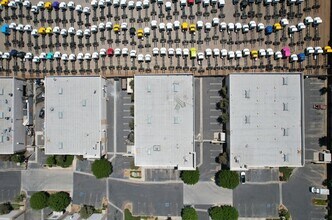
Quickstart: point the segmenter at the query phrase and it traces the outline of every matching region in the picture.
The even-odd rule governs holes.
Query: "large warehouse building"
[[[99,158],[106,153],[106,135],[107,131],[106,108],[107,97],[106,88],[106,80],[100,77],[46,77],[45,82],[45,153],[55,155],[82,155],[86,158]]]
[[[24,90],[24,81],[14,78],[1,78],[0,81],[0,145],[0,154],[13,154],[13,153],[25,150],[26,141],[25,136],[24,116],[23,112],[24,106],[23,94]]]
[[[135,84],[134,88],[135,110],[135,165],[144,167],[157,168],[176,168],[180,170],[192,170],[196,168],[196,157],[194,149],[194,100],[193,75],[136,75],[134,80]]]
[[[298,73],[275,74],[273,73],[261,73],[245,74],[230,74],[227,79],[227,83],[229,100],[229,122],[227,126],[227,143],[230,156],[230,170],[245,170],[255,168],[278,167],[299,167],[304,165],[304,124],[303,101],[303,79],[302,74]]]

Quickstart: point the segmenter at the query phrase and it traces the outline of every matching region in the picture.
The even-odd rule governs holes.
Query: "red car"
[[[108,56],[113,56],[114,55],[114,51],[113,48],[108,48],[107,53]]]
[[[194,0],[187,0],[187,4],[189,5],[193,5],[194,4]]]
[[[314,104],[313,107],[314,109],[321,110],[326,110],[327,106],[322,104]]]

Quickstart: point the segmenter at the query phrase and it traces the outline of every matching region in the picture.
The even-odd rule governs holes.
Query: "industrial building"
[[[14,78],[1,78],[0,81],[0,139],[0,154],[14,154],[15,152],[24,151],[26,142],[25,129],[24,123],[25,121],[24,112],[27,112],[26,106],[27,106],[24,98],[25,82],[22,80]]]
[[[194,149],[194,90],[193,85],[194,83],[192,75],[136,75],[134,79],[135,119],[134,123],[135,129],[135,165],[138,166],[153,168],[176,168],[180,170],[191,170],[196,169],[196,155]]]
[[[303,76],[299,73],[249,73],[239,74],[235,73],[228,76],[226,82],[228,92],[229,104],[229,122],[226,129],[227,135],[227,148],[229,152],[231,170],[245,170],[255,168],[280,167],[300,167],[304,165],[304,131],[303,90]]]
[[[106,114],[107,92],[106,79],[99,77],[46,77],[45,82],[45,153],[53,155],[82,155],[86,158],[99,158],[106,153],[107,141],[107,125]]]

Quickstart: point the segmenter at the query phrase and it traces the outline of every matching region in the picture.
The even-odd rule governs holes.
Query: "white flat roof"
[[[98,77],[46,77],[45,82],[45,148],[46,154],[71,155],[82,155],[88,158],[99,158],[105,146],[106,124],[107,124],[106,115],[106,102],[105,83],[105,79]]]
[[[166,168],[172,168],[176,167],[182,170],[190,170],[196,168],[196,156],[194,150],[194,106],[193,75],[153,75],[136,75],[134,80],[135,120],[135,164],[138,166]]]
[[[25,149],[25,128],[23,124],[23,102],[22,98],[23,92],[23,87],[24,81],[13,78],[1,78],[0,81],[0,154],[12,154],[18,151],[21,151]]]
[[[304,142],[303,86],[302,75],[299,73],[290,73],[282,74],[266,73],[250,74],[246,73],[244,74],[230,74],[228,80],[229,108],[229,133],[228,142],[230,153],[230,166],[231,170],[239,170],[252,168],[275,167],[280,167],[284,166],[293,167],[303,166]]]

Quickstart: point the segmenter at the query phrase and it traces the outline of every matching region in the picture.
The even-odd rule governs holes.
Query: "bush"
[[[198,216],[196,210],[192,207],[184,207],[181,212],[181,214],[182,220],[198,220]]]
[[[25,156],[22,154],[15,154],[13,155],[12,155],[10,159],[12,159],[10,160],[16,163],[23,163],[25,159]]]
[[[229,206],[224,206],[218,207],[220,206],[214,206],[216,207],[211,207],[209,210],[209,214],[212,220],[237,220],[239,215],[237,210],[233,207]]]
[[[290,215],[289,211],[283,208],[284,209],[280,209],[279,212],[279,217],[282,219],[289,220],[290,219]]]
[[[217,172],[215,177],[215,181],[217,185],[222,187],[224,188],[233,189],[237,187],[239,183],[239,177],[238,173],[233,171],[227,170],[221,170]]]
[[[85,205],[83,205],[80,210],[80,216],[81,218],[86,219],[88,218],[94,213],[95,209],[93,206]]]
[[[109,176],[112,172],[112,164],[107,160],[103,158],[104,159],[96,160],[92,163],[91,170],[92,168],[92,172],[96,177],[97,179],[109,177]]]
[[[130,109],[130,115],[134,117],[134,106],[131,106]]]
[[[281,181],[288,181],[292,173],[293,169],[294,168],[284,167],[280,167],[279,170],[280,173],[282,173],[282,176],[280,178]]]
[[[2,215],[10,213],[13,209],[12,205],[8,202],[6,203],[4,203],[0,204],[0,215]]]
[[[58,193],[51,194],[49,198],[48,203],[49,207],[53,209],[55,211],[61,211],[66,209],[67,208],[71,201],[71,199],[68,193],[66,192],[56,192]]]
[[[56,161],[54,156],[48,156],[46,160],[46,164],[50,167],[51,167],[56,164]]]
[[[55,166],[53,165],[59,166],[65,168],[70,167],[72,164],[74,157],[73,155],[57,155],[55,156],[49,156],[46,161],[46,164],[50,167]]]
[[[30,199],[30,205],[32,209],[39,210],[44,208],[47,207],[49,198],[49,194],[47,192],[41,191],[33,194]]]
[[[183,181],[183,182],[187,184],[192,185],[196,184],[199,180],[200,174],[198,168],[195,169],[197,170],[191,171],[181,171],[180,176],[180,177]]]
[[[25,193],[23,191],[22,193],[16,196],[14,200],[16,203],[22,202],[26,197]]]

